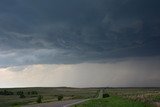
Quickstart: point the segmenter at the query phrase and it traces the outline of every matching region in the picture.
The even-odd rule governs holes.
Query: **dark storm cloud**
[[[125,0],[121,1],[117,0],[52,0],[1,0],[0,3],[0,61],[0,66],[25,64],[52,63],[71,63],[90,62],[98,60],[113,59],[117,58],[134,57],[153,56],[160,55],[160,13],[159,15],[160,7],[160,0]]]

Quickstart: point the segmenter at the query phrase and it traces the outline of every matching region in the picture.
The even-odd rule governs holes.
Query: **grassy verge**
[[[113,96],[108,98],[102,99],[96,99],[90,100],[84,103],[72,106],[73,107],[152,107],[151,105],[140,102],[130,100],[121,98],[116,96]]]

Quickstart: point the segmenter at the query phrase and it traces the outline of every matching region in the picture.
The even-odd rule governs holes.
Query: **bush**
[[[19,98],[25,98],[25,95],[21,94],[20,94]]]
[[[63,99],[63,95],[58,95],[57,99],[58,97],[58,101],[61,101]]]
[[[23,91],[19,91],[18,90],[17,95],[23,95],[25,93]]]
[[[12,104],[13,107],[17,106],[16,107],[20,105],[18,104],[20,103],[16,102]]]
[[[39,95],[36,102],[38,103],[42,103],[43,96]]]
[[[105,98],[109,97],[109,94],[105,93],[104,95],[103,93],[103,98]]]
[[[36,91],[32,91],[31,94],[33,95],[37,95],[39,93]]]
[[[11,91],[3,90],[4,91],[0,91],[0,95],[13,95],[15,94]]]
[[[28,95],[30,95],[30,92],[28,92]]]

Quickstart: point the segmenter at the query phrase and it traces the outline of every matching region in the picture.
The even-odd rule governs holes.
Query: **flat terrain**
[[[81,104],[77,104],[76,107],[107,107],[107,106],[110,107],[160,107],[160,88],[104,88],[103,91],[103,93],[107,93],[111,96],[110,97],[101,99],[94,99]]]
[[[149,103],[160,102],[160,88],[115,88],[111,89],[112,88],[108,89],[107,89],[103,91],[110,93],[108,94],[115,96],[120,96],[120,97],[136,101],[145,102]]]
[[[93,98],[97,97],[97,94],[99,89],[89,88],[68,88],[64,87],[54,88],[50,87],[52,88],[14,88],[4,89],[0,89],[0,91],[4,91],[4,90],[8,91],[12,91],[13,93],[13,95],[0,95],[0,107],[15,107],[23,105],[32,105],[37,104],[36,100],[39,95],[43,96],[42,103],[56,102],[58,101],[57,98],[58,95],[63,95],[63,97],[62,101],[68,100],[81,99]],[[25,98],[20,98],[20,96],[16,93],[20,91],[23,91]],[[33,94],[32,91],[35,92],[37,92],[37,94]]]
[[[64,87],[54,88],[42,88],[39,87],[35,88],[16,88],[4,89],[0,89],[1,94],[5,93],[8,94],[8,93],[13,95],[0,95],[0,107],[22,107],[20,106],[29,107],[65,107],[66,105],[75,104],[73,107],[107,107],[107,105],[110,107],[155,107],[160,107],[160,88],[68,88]],[[37,99],[40,94],[42,97],[42,103],[40,104],[37,103]],[[58,101],[57,97],[60,95],[64,96],[63,97],[62,101]],[[91,99],[87,101],[80,104],[75,103],[83,100],[84,101],[86,99]],[[105,98],[103,98],[103,94],[107,94],[105,93],[109,94],[109,97]],[[17,93],[21,93],[22,91],[24,96],[17,95]]]
[[[112,96],[107,98],[101,99],[95,99],[87,101],[81,104],[78,104],[71,107],[152,107],[151,105],[141,102],[136,102],[131,100],[120,98],[122,97]]]

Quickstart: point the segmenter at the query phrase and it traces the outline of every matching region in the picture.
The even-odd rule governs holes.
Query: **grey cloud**
[[[35,87],[46,86],[56,86],[54,87],[60,86],[81,87],[123,87],[121,86],[130,87],[156,87],[160,86],[160,79],[159,77],[160,73],[159,71],[160,67],[159,65],[160,61],[160,57],[149,57],[145,58],[128,58],[127,60],[119,62],[113,63],[101,63],[103,64],[95,63],[91,63],[71,64],[67,64],[69,65],[63,64],[42,64],[26,66],[21,66],[11,67],[5,68],[5,72],[3,68],[0,69],[2,71],[2,75],[1,82],[5,82],[4,86],[11,86],[9,87],[16,86],[31,86]],[[9,77],[12,76],[12,78]],[[22,71],[20,72],[17,71]]]
[[[2,0],[0,4],[0,49],[2,53],[0,53],[1,66],[10,65],[48,63],[72,63],[91,62],[103,60],[129,57],[133,57],[156,56],[160,55],[160,41],[159,43],[160,37],[160,21],[159,6],[160,2],[157,0],[151,1],[147,0],[127,0],[123,1],[113,0],[66,0],[33,0],[13,0],[11,3],[10,0]],[[4,55],[5,51],[9,55],[15,52],[15,55],[10,56]]]

